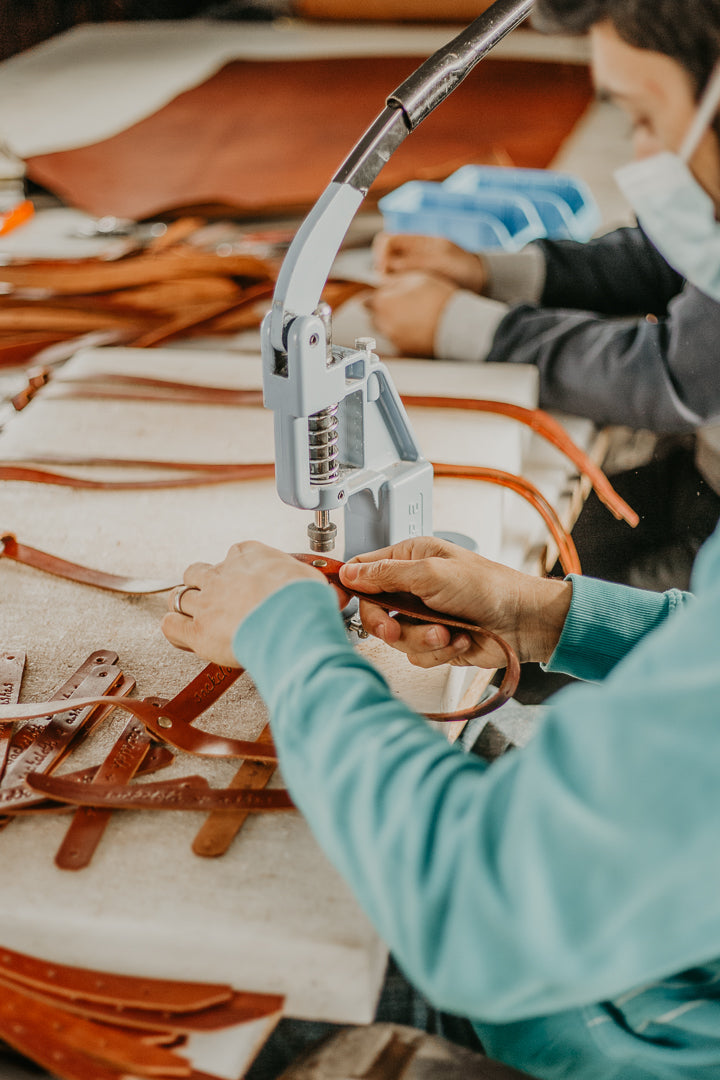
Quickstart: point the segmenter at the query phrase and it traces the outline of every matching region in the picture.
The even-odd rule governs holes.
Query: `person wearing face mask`
[[[637,163],[619,171],[618,180],[637,214],[641,228],[620,229],[585,244],[568,241],[537,241],[518,253],[473,254],[441,238],[382,234],[376,240],[376,263],[386,280],[367,300],[375,326],[403,354],[476,362],[531,363],[540,369],[540,406],[589,417],[598,423],[649,429],[661,435],[654,460],[647,466],[614,477],[614,485],[641,515],[641,527],[634,533],[609,521],[594,497],[590,499],[574,533],[583,566],[592,574],[627,583],[687,587],[694,557],[720,517],[720,427],[711,423],[720,415],[720,383],[715,377],[715,344],[720,328],[720,277],[711,256],[718,250],[720,229],[713,216],[720,201],[720,182],[711,175],[705,192],[680,159],[693,157],[707,174],[707,149],[698,158],[694,144],[716,138],[720,82],[710,83],[713,64],[712,42],[720,36],[720,15],[715,4],[692,1],[687,10],[687,26],[679,36],[661,19],[650,40],[659,51],[677,62],[697,99],[706,87],[705,108],[691,132],[672,130],[674,154],[670,156],[654,118],[638,107],[631,114]],[[645,45],[632,5],[608,4],[621,33],[632,47]]]
[[[418,538],[354,559],[340,570],[340,582],[368,596],[359,603],[364,627],[422,667],[446,663],[502,666],[505,654],[484,634],[401,621],[371,602],[373,592],[411,592],[431,607],[504,636],[522,661],[536,661],[584,680],[553,697],[531,742],[489,764],[449,743],[393,695],[379,673],[349,645],[334,593],[314,568],[258,543],[238,544],[220,565],[193,564],[161,627],[171,643],[219,663],[247,667],[267,704],[284,780],[323,849],[350,886],[407,978],[406,1012],[389,1014],[384,995],[382,1019],[426,1024],[540,1080],[716,1080],[720,1073],[720,770],[720,529],[701,550],[693,574],[694,596],[674,589],[661,594],[573,574],[565,580],[527,576],[435,538]],[[720,57],[719,0],[537,0],[543,25],[590,33],[595,78],[674,155],[712,110],[693,76],[660,42],[695,40],[709,73]],[[663,157],[629,177],[651,195],[644,206],[666,205],[665,186],[672,183],[672,208],[701,203],[706,222],[694,235],[715,275],[720,270],[715,221],[704,195],[720,191],[720,151],[713,131],[705,130],[688,165]],[[675,231],[648,209],[646,226],[670,252]]]

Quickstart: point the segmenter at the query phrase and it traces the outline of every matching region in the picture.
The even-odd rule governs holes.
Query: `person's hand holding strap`
[[[419,538],[356,557],[340,570],[341,583],[367,594],[386,592],[409,592],[419,597],[429,608],[483,626],[506,640],[522,661],[548,661],[557,644],[571,601],[572,583],[523,574],[452,544],[433,538]],[[412,623],[394,618],[369,600],[360,602],[360,615],[365,630],[405,653],[415,666],[430,667],[445,663],[493,668],[505,665],[505,656],[487,637],[466,633],[454,634],[445,626]]]

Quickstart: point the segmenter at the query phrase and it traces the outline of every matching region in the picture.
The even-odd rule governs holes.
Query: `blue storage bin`
[[[452,195],[460,193],[478,198],[478,207],[488,198],[502,192],[506,197],[515,194],[528,198],[535,206],[542,220],[549,238],[588,241],[602,222],[599,209],[587,185],[573,176],[548,170],[469,165],[459,169],[442,184]]]
[[[546,231],[540,216],[530,200],[519,194],[500,192],[489,193],[480,200],[468,193],[449,190],[443,183],[410,181],[379,200],[378,206],[383,216],[385,231],[396,233],[412,233],[444,236],[470,251],[497,249],[517,251],[531,241],[545,235]]]

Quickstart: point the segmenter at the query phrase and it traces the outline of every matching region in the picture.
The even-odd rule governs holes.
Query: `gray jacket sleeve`
[[[540,368],[541,406],[586,416],[601,424],[610,423],[665,432],[687,432],[720,414],[720,374],[716,355],[720,324],[720,305],[689,284],[684,284],[638,229],[621,229],[586,245],[543,242],[547,273],[540,306],[524,305],[512,308],[497,328],[487,361],[533,364]]]

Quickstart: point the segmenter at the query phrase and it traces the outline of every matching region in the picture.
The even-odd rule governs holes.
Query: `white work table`
[[[241,989],[285,994],[287,1015],[344,1022],[370,1021],[384,968],[385,949],[297,813],[252,816],[225,857],[205,860],[191,853],[191,842],[205,816],[197,813],[116,813],[90,866],[79,872],[60,871],[52,861],[70,819],[56,816],[20,819],[0,834],[0,943],[52,960],[109,970],[196,980],[228,980]],[[10,481],[0,484],[0,521],[23,542],[98,569],[137,576],[180,579],[188,562],[220,560],[232,542],[253,537],[287,550],[306,550],[307,515],[280,503],[271,480],[189,489],[138,491],[83,491]],[[87,372],[126,371],[224,386],[259,387],[260,358],[216,351],[104,349],[80,353],[0,436],[0,459],[22,459],[50,452],[174,460],[267,461],[272,457],[272,416],[260,408],[57,399],[54,385]],[[137,679],[136,695],[172,696],[202,668],[200,660],[172,648],[158,631],[167,596],[126,597],[83,586],[2,560],[2,649],[24,647],[29,655],[21,700],[42,700],[98,647],[117,651],[122,670]],[[554,450],[540,452],[536,439],[512,420],[441,410],[419,410],[410,416],[423,449],[431,459],[489,465],[528,475],[534,453],[551,483],[550,500],[570,484],[571,470]],[[525,508],[514,495],[488,485],[464,481],[436,482],[434,527],[471,533],[486,556],[502,559],[506,548],[519,560],[544,538],[542,521],[522,534]],[[498,398],[533,406],[537,396],[535,369],[396,361],[390,365],[400,391]],[[421,673],[378,641],[359,645],[385,673],[395,691],[420,710],[454,707],[466,689],[454,668]],[[210,730],[255,739],[267,719],[250,679],[243,677],[199,723]],[[115,713],[58,772],[101,761],[128,717]],[[159,778],[200,772],[215,786],[226,786],[238,763],[179,756]]]

